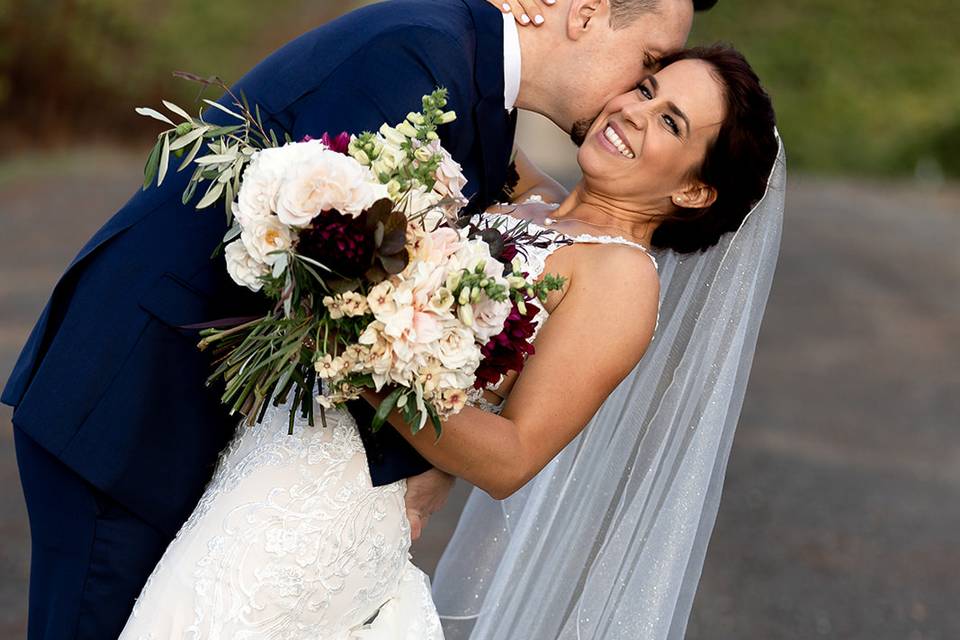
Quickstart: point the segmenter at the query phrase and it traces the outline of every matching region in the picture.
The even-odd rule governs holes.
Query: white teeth
[[[633,159],[635,156],[631,149],[625,144],[612,127],[608,126],[604,131],[604,135],[608,141],[610,141],[620,152],[623,156],[629,159]]]

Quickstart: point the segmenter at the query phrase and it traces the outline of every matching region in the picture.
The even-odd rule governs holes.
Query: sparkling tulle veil
[[[660,251],[661,315],[659,332],[638,367],[617,387],[582,433],[522,490],[505,501],[496,501],[475,488],[436,573],[433,592],[448,640],[548,640],[678,640],[683,638],[719,505],[725,470],[751,367],[758,334],[777,261],[782,229],[786,167],[782,143],[764,196],[737,231],[703,254],[685,255]]]

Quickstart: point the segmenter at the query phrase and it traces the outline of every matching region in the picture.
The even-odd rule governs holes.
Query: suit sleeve
[[[331,133],[375,131],[384,123],[396,126],[411,111],[420,111],[422,97],[440,87],[448,89],[448,108],[457,112],[457,120],[439,131],[446,147],[456,157],[458,150],[469,148],[473,135],[472,118],[474,93],[472,89],[473,69],[473,56],[467,45],[451,35],[430,27],[408,26],[390,31],[380,35],[330,73],[321,84],[288,107],[286,114],[295,140],[307,135],[316,137],[326,131]]]

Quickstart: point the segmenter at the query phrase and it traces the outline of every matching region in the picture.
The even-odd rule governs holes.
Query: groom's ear
[[[699,209],[711,206],[717,200],[717,193],[716,189],[701,182],[697,181],[687,186],[684,190],[673,194],[671,198],[675,206],[682,208]]]
[[[609,0],[571,0],[567,18],[567,35],[572,40],[579,40],[589,32],[609,23]]]

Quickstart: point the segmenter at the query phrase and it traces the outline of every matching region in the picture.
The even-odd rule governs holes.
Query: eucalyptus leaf
[[[225,136],[235,132],[243,128],[243,125],[232,125],[228,126],[212,127],[205,132],[204,136],[208,138],[217,138]]]
[[[243,230],[242,226],[237,223],[231,226],[231,227],[225,235],[223,239],[223,243],[227,243],[231,241],[240,236]]]
[[[210,128],[207,126],[203,126],[193,130],[186,134],[176,139],[170,146],[170,151],[175,151],[179,149],[184,148],[203,136],[204,132]]]
[[[166,175],[169,166],[170,148],[170,135],[165,135],[163,138],[163,145],[159,162],[157,185],[161,186]]]
[[[220,183],[213,183],[207,191],[201,201],[197,203],[196,208],[199,209],[204,209],[214,204],[222,194],[224,189],[224,185]]]
[[[176,127],[175,123],[166,116],[159,112],[153,109],[144,107],[135,108],[136,113],[140,115],[153,118]]]
[[[159,158],[162,144],[159,140],[152,149],[148,157],[144,171],[143,191],[149,188],[156,176],[159,164]]]
[[[393,410],[400,396],[406,390],[403,388],[398,388],[388,395],[379,406],[372,421],[371,427],[374,432],[378,432],[383,425],[387,420],[390,414]]]
[[[187,188],[185,189],[181,199],[182,204],[186,205],[193,197],[199,183],[195,180],[191,180],[188,184]]]
[[[188,122],[192,122],[193,118],[185,111],[177,105],[166,100],[162,100],[162,102],[170,111],[183,118]]]
[[[208,99],[204,99],[203,101],[210,106],[219,110],[239,120],[244,121],[247,119],[243,116],[218,103]]]
[[[214,154],[201,157],[196,160],[196,163],[201,166],[204,166],[216,164],[231,163],[237,158],[233,155],[221,154]]]
[[[201,138],[197,140],[192,148],[183,161],[178,169],[178,173],[188,167],[196,157],[200,150],[203,145],[204,141],[201,136]]]
[[[297,257],[301,260],[329,272],[334,273],[331,269],[317,261],[311,258],[297,253]]]

